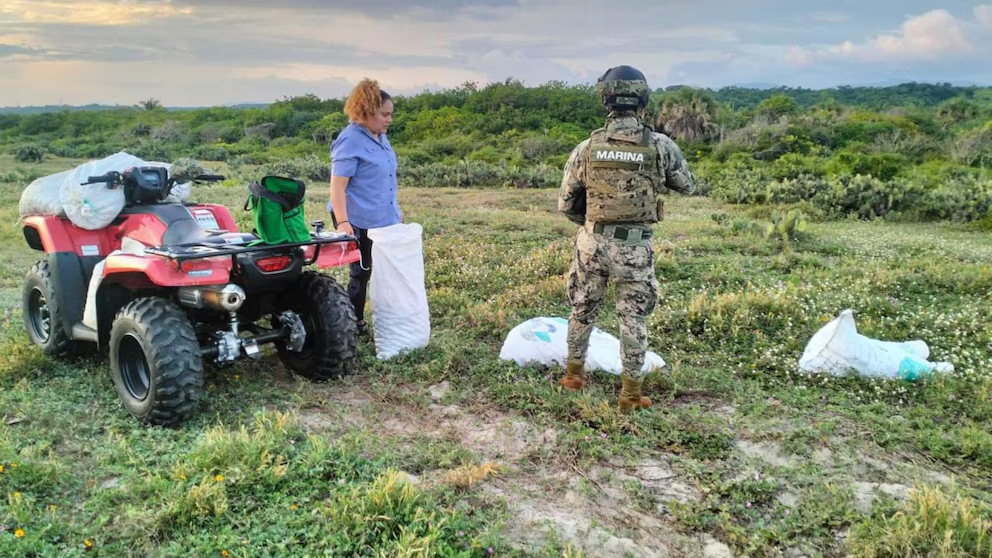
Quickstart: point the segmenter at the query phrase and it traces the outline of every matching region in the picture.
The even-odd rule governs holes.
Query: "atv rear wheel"
[[[31,342],[39,346],[44,354],[51,356],[64,356],[75,352],[75,345],[64,328],[61,312],[55,294],[55,289],[48,263],[43,261],[35,263],[26,275],[22,293],[22,304],[25,325]]]
[[[357,323],[351,302],[345,291],[333,277],[309,271],[303,273],[297,284],[285,294],[280,307],[297,313],[303,322],[306,332],[306,338],[302,350],[298,352],[288,350],[283,342],[279,341],[275,343],[281,360],[288,369],[311,380],[326,380],[340,377],[352,372],[357,348]]]
[[[187,419],[196,409],[203,390],[203,369],[198,344],[194,330],[181,308],[167,300],[153,297],[134,300],[121,309],[112,326],[109,345],[111,370],[115,387],[127,410],[135,417],[145,423],[159,425],[175,425]]]

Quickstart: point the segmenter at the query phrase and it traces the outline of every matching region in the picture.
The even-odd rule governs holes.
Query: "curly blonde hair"
[[[391,99],[391,95],[380,89],[378,82],[365,77],[355,87],[347,99],[344,108],[344,112],[352,121],[361,122],[376,113],[381,107],[384,102]]]

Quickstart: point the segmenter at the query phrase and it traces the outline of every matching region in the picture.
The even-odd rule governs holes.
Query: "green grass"
[[[23,245],[15,207],[25,180],[77,164],[55,159],[32,167],[0,157],[0,302],[0,556],[151,555],[228,556],[327,555],[408,556],[502,556],[595,556],[604,549],[650,556],[660,545],[695,553],[712,538],[747,556],[992,556],[988,536],[992,458],[992,304],[992,238],[962,225],[821,221],[785,243],[731,222],[768,224],[762,212],[743,213],[705,199],[672,197],[654,238],[662,300],[649,321],[650,345],[669,365],[645,383],[654,407],[629,416],[615,411],[620,379],[600,372],[584,394],[564,393],[554,380],[561,371],[518,367],[497,358],[508,330],[532,316],[568,316],[565,286],[574,227],[555,212],[555,190],[406,189],[400,192],[406,220],[423,224],[426,283],[431,310],[432,340],[428,348],[385,362],[376,361],[372,341],[362,341],[357,375],[316,385],[289,375],[273,357],[207,373],[208,390],[198,414],[180,429],[141,428],[122,410],[101,357],[69,362],[47,359],[25,341],[19,307],[20,278],[38,256]],[[845,308],[854,308],[861,333],[888,340],[924,339],[933,359],[954,362],[956,374],[912,383],[802,374],[796,363],[810,335]],[[195,199],[226,203],[244,226],[243,186],[197,189]],[[308,215],[323,215],[327,189],[314,183],[309,190]],[[612,288],[598,326],[617,335]]]

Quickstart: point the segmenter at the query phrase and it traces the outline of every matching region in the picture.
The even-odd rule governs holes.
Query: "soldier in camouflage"
[[[597,82],[597,90],[609,112],[605,127],[596,130],[572,151],[565,166],[558,203],[559,210],[580,227],[575,242],[574,257],[568,280],[568,296],[573,307],[568,326],[568,354],[565,376],[558,382],[568,390],[582,390],[588,379],[584,368],[591,332],[602,305],[609,278],[615,281],[622,353],[622,388],[618,401],[619,409],[626,411],[650,406],[652,401],[642,395],[643,367],[647,346],[647,317],[657,307],[658,283],[655,275],[651,225],[662,219],[663,205],[660,196],[666,188],[687,195],[695,191],[694,179],[678,146],[667,136],[653,132],[636,116],[647,106],[649,91],[645,75],[628,65],[609,69]]]

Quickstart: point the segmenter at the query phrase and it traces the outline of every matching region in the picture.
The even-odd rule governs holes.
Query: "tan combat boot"
[[[584,362],[578,361],[568,360],[566,368],[566,376],[560,379],[559,382],[565,389],[572,391],[582,390],[585,386],[587,382],[587,377],[584,370]]]
[[[636,380],[623,375],[622,380],[623,386],[618,399],[618,403],[620,411],[626,412],[651,406],[652,402],[649,398],[642,396],[642,380]]]

